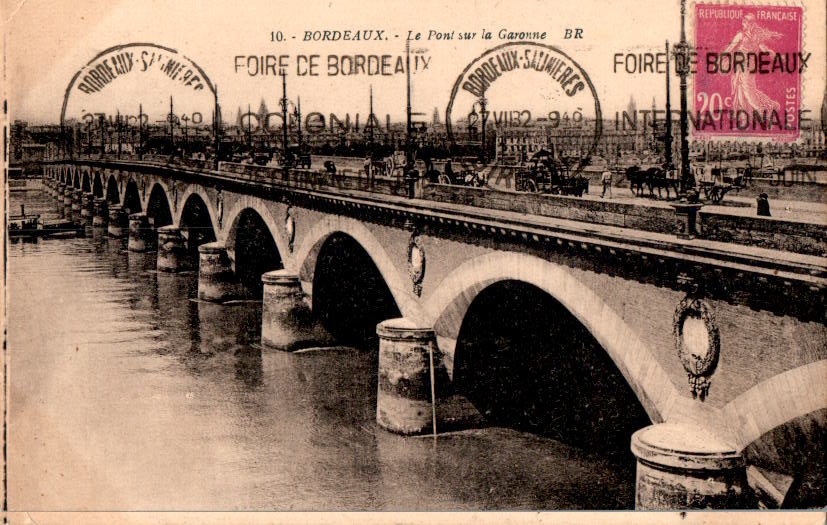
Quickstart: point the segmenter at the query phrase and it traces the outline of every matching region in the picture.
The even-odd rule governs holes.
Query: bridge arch
[[[827,447],[827,385],[823,378],[827,376],[827,360],[819,360],[787,371],[762,381],[737,397],[722,408],[719,417],[748,463],[772,471],[786,473],[795,479],[788,502],[794,508],[824,506],[823,496],[827,481],[823,468]],[[789,443],[795,443],[796,447],[790,447]]]
[[[226,240],[226,248],[234,263],[235,275],[250,295],[254,297],[261,297],[262,293],[261,277],[265,272],[283,268],[282,252],[278,249],[278,245],[271,227],[259,211],[252,207],[245,207],[232,216]]]
[[[80,187],[83,192],[87,193],[92,191],[92,185],[91,176],[88,169],[82,171],[81,179],[81,183]]]
[[[186,194],[182,200],[183,204],[179,208],[179,212],[176,222],[187,240],[187,247],[191,257],[198,261],[198,246],[205,243],[215,241],[217,237],[213,213],[211,211],[207,202],[200,192],[193,191]]]
[[[120,204],[121,200],[120,191],[117,179],[114,175],[109,175],[109,176],[106,182],[106,199],[109,204]]]
[[[235,241],[234,236],[237,232],[237,224],[240,215],[248,209],[254,211],[262,220],[266,224],[269,234],[273,239],[282,260],[286,263],[290,253],[287,243],[282,234],[283,226],[281,221],[277,221],[272,215],[266,202],[256,197],[246,196],[241,196],[229,203],[229,208],[223,211],[221,224],[223,225],[222,236],[229,249]],[[206,192],[199,192],[210,210],[211,219],[214,225],[219,224],[217,210],[213,209],[214,204],[208,199]]]
[[[313,283],[320,250],[331,235],[338,233],[345,234],[355,240],[369,256],[391,293],[402,316],[419,321],[423,316],[418,299],[412,294],[410,280],[399,272],[381,243],[363,223],[349,217],[329,215],[315,223],[303,237],[303,241],[294,254],[294,261],[297,266],[301,280],[307,283]]]
[[[314,315],[338,341],[375,349],[377,340],[376,327],[381,321],[402,316],[401,310],[395,297],[373,258],[361,243],[352,236],[341,231],[334,231],[321,239],[314,248],[313,276],[311,281],[312,295],[312,308]]]
[[[193,195],[197,196],[200,201],[205,206],[209,216],[209,221],[212,227],[216,239],[220,238],[219,224],[214,202],[210,197],[206,189],[202,186],[198,184],[188,184],[181,195],[178,199],[179,204],[175,211],[174,224],[181,226],[182,221],[186,204],[190,200]]]
[[[136,181],[131,178],[127,182],[124,190],[124,194],[121,202],[123,207],[127,212],[129,214],[142,212],[142,208],[140,195]]]
[[[546,293],[576,319],[607,354],[632,390],[651,421],[657,423],[669,419],[673,407],[670,403],[678,394],[672,382],[634,330],[596,294],[563,267],[534,256],[512,252],[500,252],[480,256],[461,265],[442,281],[437,289],[426,301],[424,314],[427,323],[434,327],[449,375],[454,376],[454,359],[461,327],[472,304],[481,292],[493,284],[505,281],[516,281],[530,285]]]
[[[165,185],[160,181],[156,181],[152,186],[146,202],[143,207],[146,211],[147,216],[151,219],[155,228],[173,224],[173,217],[169,197],[169,192]]]
[[[104,197],[104,188],[102,176],[100,170],[95,170],[92,188],[92,192],[95,198],[100,198]]]

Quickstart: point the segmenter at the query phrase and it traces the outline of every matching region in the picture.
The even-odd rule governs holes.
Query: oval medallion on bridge
[[[420,297],[422,290],[422,282],[424,278],[426,261],[425,253],[422,241],[418,232],[413,232],[409,240],[408,249],[408,256],[409,274],[411,279],[413,292]]]
[[[566,162],[575,173],[580,171],[597,146],[602,132],[602,118],[597,92],[583,68],[567,54],[553,46],[532,42],[514,42],[494,47],[478,57],[465,68],[454,84],[446,112],[446,130],[450,141],[456,146],[467,145],[471,151],[484,140],[490,151],[497,151],[505,155],[527,160],[535,153],[556,144],[555,158]]]
[[[698,398],[703,402],[708,395],[710,386],[710,379],[717,366],[720,352],[720,333],[714,317],[708,305],[700,299],[689,296],[682,300],[676,309],[673,322],[673,331],[677,351],[682,364],[687,373],[689,384],[693,398]]]
[[[288,248],[291,252],[293,251],[295,235],[295,221],[292,214],[292,208],[288,206],[285,213],[285,231],[286,237],[288,244]]]
[[[150,43],[129,43],[108,48],[95,56],[76,72],[66,88],[61,113],[61,124],[70,126],[77,124],[83,128],[99,126],[101,117],[110,128],[118,122],[121,132],[127,127],[135,128],[169,118],[171,112],[177,124],[192,126],[210,125],[214,107],[215,89],[203,69],[188,57],[175,49]]]

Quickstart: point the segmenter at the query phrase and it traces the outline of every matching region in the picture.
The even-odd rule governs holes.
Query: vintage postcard
[[[824,523],[827,395],[827,9],[823,1],[723,0],[311,1],[3,0],[3,446],[3,519],[10,523],[227,523],[428,522],[523,523]]]

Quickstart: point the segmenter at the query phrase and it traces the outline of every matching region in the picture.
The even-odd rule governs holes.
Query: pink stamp
[[[694,135],[702,137],[758,137],[782,141],[794,141],[800,133],[801,79],[809,54],[802,52],[802,7],[785,6],[723,4],[695,4],[695,34],[697,55],[697,69],[694,79],[694,111],[691,116]]]

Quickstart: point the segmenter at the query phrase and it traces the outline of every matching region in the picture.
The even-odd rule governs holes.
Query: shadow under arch
[[[159,182],[153,184],[146,206],[146,214],[151,220],[153,225],[156,229],[160,227],[169,225],[173,223],[172,213],[168,195],[165,189]]]
[[[490,424],[515,428],[541,434],[578,447],[629,456],[629,442],[633,432],[650,424],[651,420],[630,387],[609,356],[584,326],[563,305],[544,290],[519,280],[500,280],[489,285],[476,294],[461,322],[454,358],[453,390],[469,399]]]
[[[95,170],[92,188],[92,192],[95,198],[100,198],[104,197],[104,190],[102,178],[100,171]]]
[[[180,225],[187,202],[193,195],[197,196],[207,211],[210,223],[217,240],[221,239],[221,233],[219,229],[219,223],[217,214],[215,208],[216,205],[210,197],[205,188],[197,184],[187,184],[183,192],[179,197],[178,202],[183,203],[177,207],[174,219],[174,224]]]
[[[234,218],[230,226],[226,242],[226,248],[234,264],[235,275],[251,297],[262,297],[262,288],[261,277],[264,272],[284,268],[283,261],[273,234],[265,221],[257,210],[251,207],[247,207],[240,211]]]
[[[375,348],[377,339],[376,330],[377,324],[387,319],[400,317],[401,313],[392,293],[371,256],[357,240],[344,232],[334,232],[326,237],[319,248],[312,279],[312,312],[338,341]]]
[[[255,197],[242,199],[234,199],[231,205],[222,212],[223,221],[217,222],[217,211],[213,207],[213,203],[209,203],[208,208],[213,219],[213,224],[223,224],[223,232],[217,232],[219,239],[224,241],[230,250],[234,241],[233,237],[237,231],[235,227],[241,214],[248,210],[253,210],[262,219],[275,243],[279,254],[286,266],[291,252],[287,242],[282,234],[283,224],[275,219],[271,213],[266,201]]]
[[[316,222],[303,237],[303,241],[294,252],[294,261],[297,266],[300,278],[305,283],[313,283],[319,254],[322,247],[327,238],[336,233],[343,233],[355,240],[369,256],[393,296],[402,316],[418,322],[422,321],[424,316],[418,300],[412,293],[409,278],[398,271],[381,243],[363,223],[347,217],[329,215]],[[315,295],[315,290],[311,285],[310,295]]]
[[[198,247],[202,244],[215,241],[217,237],[214,225],[207,204],[199,193],[191,193],[186,199],[183,204],[179,220],[179,226],[183,235],[187,241],[187,249],[189,254],[197,261],[199,256],[198,253]]]
[[[138,213],[142,211],[141,200],[137,184],[132,178],[127,183],[124,192],[122,205],[127,214]]]
[[[118,183],[114,175],[110,175],[107,181],[106,186],[106,200],[110,205],[119,204],[121,203],[121,198],[118,186]]]
[[[88,193],[92,191],[92,184],[90,172],[86,170],[82,172],[81,185],[81,189],[84,193]]]
[[[629,385],[651,421],[657,423],[668,420],[673,410],[681,410],[681,405],[671,401],[680,397],[671,381],[647,346],[641,341],[636,332],[593,291],[563,267],[534,256],[512,252],[498,252],[477,257],[463,264],[442,281],[425,305],[426,321],[434,327],[448,373],[453,377],[455,353],[462,323],[472,303],[481,291],[500,281],[521,281],[545,292],[571,314],[606,353]]]

